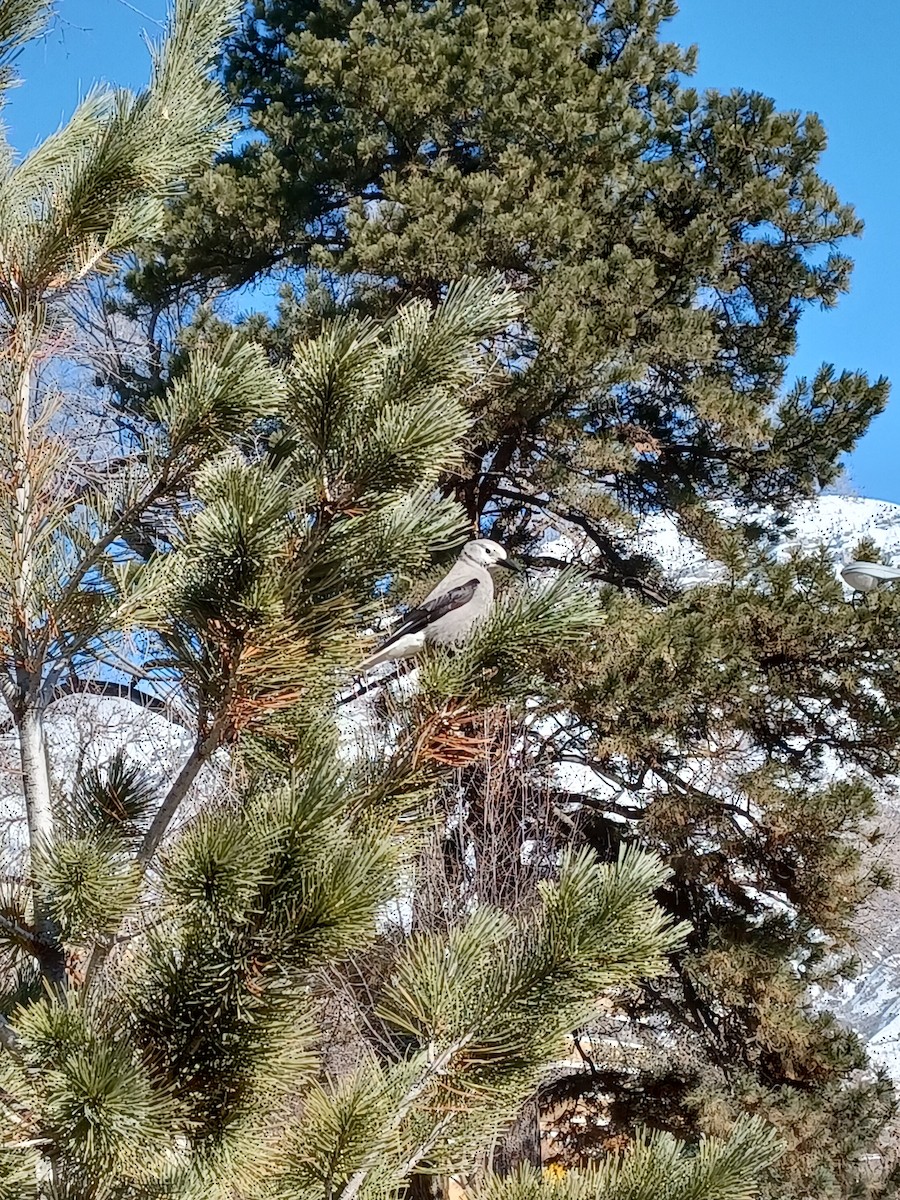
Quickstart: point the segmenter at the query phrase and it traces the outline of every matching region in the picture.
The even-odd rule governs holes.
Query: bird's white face
[[[502,545],[488,539],[480,539],[469,542],[464,548],[461,556],[470,562],[489,568],[506,562],[508,558],[507,552]]]

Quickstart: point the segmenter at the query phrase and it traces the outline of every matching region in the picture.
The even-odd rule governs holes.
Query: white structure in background
[[[58,792],[69,793],[79,771],[104,765],[119,750],[124,750],[129,763],[138,766],[163,793],[192,751],[192,738],[188,730],[159,713],[123,700],[83,694],[62,698],[51,706],[44,721],[52,783]],[[10,726],[0,733],[0,855],[8,861],[28,846],[18,747],[15,730]],[[222,754],[206,767],[193,792],[194,800],[178,815],[183,818],[196,810],[197,805],[220,789],[228,772],[227,754]]]

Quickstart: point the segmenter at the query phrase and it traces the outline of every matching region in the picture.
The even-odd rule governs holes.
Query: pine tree
[[[629,849],[610,865],[585,848],[565,854],[531,906],[513,916],[490,904],[475,907],[443,934],[410,935],[387,915],[413,873],[431,799],[444,778],[448,722],[464,755],[478,714],[540,688],[548,650],[594,635],[600,615],[592,588],[572,573],[508,599],[462,654],[434,661],[426,684],[397,715],[390,755],[372,761],[341,744],[332,696],[358,659],[386,578],[395,587],[465,535],[464,513],[435,486],[458,461],[470,423],[467,400],[490,380],[484,347],[518,317],[515,298],[494,281],[461,281],[434,308],[413,301],[382,322],[347,316],[298,344],[282,370],[243,332],[193,331],[157,369],[158,386],[137,415],[95,388],[86,407],[70,386],[85,330],[82,304],[92,285],[159,230],[165,202],[223,141],[225,103],[207,68],[233,11],[227,0],[180,0],[145,93],[93,91],[59,132],[19,163],[6,147],[0,185],[3,337],[2,496],[3,691],[20,749],[26,844],[8,843],[0,917],[0,1197],[108,1200],[401,1196],[416,1172],[474,1171],[485,1148],[536,1085],[569,1029],[588,1018],[600,995],[660,972],[687,934],[654,900],[669,874],[656,856]],[[558,1190],[639,1200],[664,1188],[670,1200],[742,1200],[779,1151],[770,1131],[752,1119],[693,1149],[657,1136]],[[91,763],[52,763],[45,729],[60,698],[87,692],[161,711],[190,730],[192,750],[158,788],[123,751]],[[47,15],[41,0],[18,0],[0,13],[4,61]],[[217,802],[201,803],[191,787],[220,750],[231,759],[236,787]],[[545,1188],[538,1178],[495,1179],[482,1169],[478,1186],[493,1197]],[[360,989],[351,963],[362,955],[379,965]]]
[[[640,1073],[601,1063],[589,1085],[608,1096],[625,1132],[641,1120],[679,1133],[725,1129],[739,1111],[762,1112],[792,1139],[768,1185],[772,1198],[877,1194],[864,1160],[894,1112],[890,1084],[867,1071],[860,1044],[813,1005],[809,991],[851,969],[854,910],[881,877],[867,865],[878,782],[897,770],[896,618],[890,596],[867,607],[847,607],[826,556],[775,562],[770,546],[789,529],[790,507],[836,478],[842,458],[887,400],[887,383],[825,366],[811,379],[784,386],[800,317],[808,303],[832,306],[848,286],[851,264],[842,246],[862,225],[817,171],[826,136],[816,116],[782,112],[757,92],[698,93],[684,83],[693,58],[662,39],[672,0],[576,5],[567,0],[381,5],[258,0],[227,49],[222,71],[249,136],[174,206],[164,244],[133,277],[133,313],[149,315],[265,276],[288,277],[278,322],[248,324],[276,356],[337,310],[385,314],[406,297],[437,303],[447,287],[471,272],[498,271],[523,300],[523,317],[493,343],[503,371],[468,401],[476,432],[438,486],[482,529],[520,549],[536,569],[559,570],[540,543],[548,527],[568,538],[569,556],[606,587],[604,636],[560,648],[547,672],[560,717],[553,733],[537,717],[510,730],[505,716],[487,734],[516,745],[498,821],[530,823],[536,844],[585,843],[614,860],[623,841],[655,847],[675,872],[660,901],[693,930],[666,983],[643,986],[628,1013],[652,1044],[660,1021],[685,1041],[678,1061],[666,1047]],[[646,514],[664,514],[722,570],[718,583],[687,589],[635,545],[631,534]],[[470,763],[444,795],[447,815],[466,797],[468,848],[490,857],[499,835],[484,813],[489,766]],[[464,849],[448,870],[460,888],[476,889]],[[584,768],[575,786],[561,786],[559,765],[574,757]]]
[[[500,270],[525,298],[527,320],[503,346],[511,372],[503,388],[479,406],[479,438],[453,482],[473,519],[489,513],[514,532],[523,510],[541,509],[584,528],[619,579],[633,574],[602,525],[627,513],[662,508],[684,518],[705,501],[724,496],[785,504],[835,475],[839,459],[886,401],[885,382],[825,371],[783,398],[778,393],[806,304],[832,305],[849,284],[850,263],[839,243],[862,225],[815,171],[826,137],[816,117],[780,113],[758,93],[701,96],[680,84],[693,59],[658,37],[673,2],[523,3],[310,6],[295,0],[266,0],[251,6],[225,60],[225,75],[251,137],[227,154],[176,209],[165,248],[140,276],[140,293],[156,306],[176,296],[247,282],[274,268],[304,271],[305,307],[287,300],[282,325],[287,339],[307,308],[327,304],[344,279],[359,282],[360,300],[384,306],[409,293],[433,300],[447,283],[471,272]]]

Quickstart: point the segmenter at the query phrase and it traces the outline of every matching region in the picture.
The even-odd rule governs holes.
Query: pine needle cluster
[[[386,317],[335,316],[277,362],[247,330],[199,320],[165,356],[148,351],[143,391],[91,386],[105,418],[97,427],[63,385],[86,331],[84,303],[129,254],[152,256],[167,206],[228,137],[227,102],[210,69],[220,40],[237,14],[232,0],[178,0],[146,92],[92,91],[64,127],[18,164],[5,147],[0,192],[0,395],[0,688],[20,750],[25,841],[10,845],[0,915],[0,1197],[40,1200],[304,1200],[402,1197],[417,1177],[479,1171],[484,1188],[516,1195],[535,1181],[490,1179],[482,1155],[536,1087],[571,1027],[589,1018],[602,994],[662,973],[689,933],[654,898],[670,875],[657,856],[630,848],[612,865],[583,848],[564,855],[532,904],[514,916],[487,902],[460,916],[444,934],[411,935],[387,919],[414,870],[431,803],[449,769],[418,738],[425,712],[462,711],[469,721],[531,692],[560,693],[549,672],[537,675],[549,649],[596,636],[603,608],[587,581],[572,575],[507,598],[465,653],[433,663],[380,761],[352,755],[339,739],[335,693],[361,659],[375,614],[467,533],[465,511],[439,484],[461,465],[474,433],[473,406],[497,370],[492,346],[519,317],[520,301],[496,275],[457,279],[433,305],[414,298]],[[673,1164],[671,1196],[738,1199],[779,1150],[770,1130],[740,1122],[712,1151],[650,1138],[586,1186],[637,1200]],[[185,759],[150,777],[124,748],[87,765],[86,746],[52,773],[46,730],[57,702],[74,695],[117,699],[180,724],[189,734]],[[47,6],[21,0],[0,12],[3,61],[38,28]],[[228,793],[200,803],[193,785],[225,756],[234,774]],[[381,966],[366,988],[354,988],[352,963],[365,957]]]

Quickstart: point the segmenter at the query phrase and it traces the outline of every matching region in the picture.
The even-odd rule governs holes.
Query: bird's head
[[[461,553],[461,559],[467,562],[479,565],[485,568],[502,567],[515,570],[521,569],[520,564],[510,557],[502,545],[489,539],[477,539],[466,544]]]

